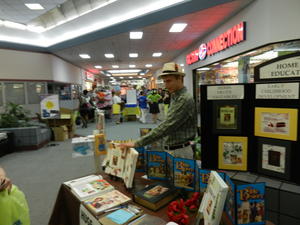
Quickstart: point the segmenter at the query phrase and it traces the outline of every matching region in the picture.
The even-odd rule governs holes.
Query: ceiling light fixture
[[[128,66],[130,67],[128,68],[135,68],[137,66],[132,64]]]
[[[140,69],[130,69],[126,70],[108,70],[107,72],[114,74],[117,73],[137,73],[141,71]]]
[[[152,67],[152,64],[146,64],[145,67],[148,67],[146,68]]]
[[[132,79],[134,77],[131,76],[128,78]]]
[[[114,58],[114,55],[110,53],[107,53],[103,55],[107,58]]]
[[[45,8],[43,6],[38,3],[25,3],[25,6],[32,10],[42,10]]]
[[[207,67],[202,67],[204,68],[198,68],[197,71],[206,71],[211,69]]]
[[[141,72],[140,75],[145,75],[145,73]]]
[[[180,64],[181,67],[185,66],[183,65],[185,64]]]
[[[130,39],[142,39],[143,33],[144,32],[136,31],[134,32],[130,32]]]
[[[21,30],[25,30],[27,28],[26,25],[19,23],[17,23],[5,20],[4,22],[3,20],[3,25],[10,28],[13,28]]]
[[[169,31],[170,32],[182,32],[185,28],[187,25],[186,23],[177,23],[173,24]]]
[[[120,79],[121,79],[125,78],[121,76]]]
[[[101,69],[103,67],[100,65],[95,65],[94,67],[98,69]]]
[[[119,68],[119,66],[117,65],[112,65],[112,68]]]
[[[133,58],[137,58],[138,57],[138,53],[129,53],[129,57]]]
[[[91,57],[87,54],[79,54],[80,57],[84,59],[90,59]]]
[[[151,55],[154,57],[158,57],[162,56],[162,53],[160,52],[156,52]]]

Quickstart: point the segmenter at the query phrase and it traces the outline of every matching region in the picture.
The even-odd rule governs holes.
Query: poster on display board
[[[41,109],[41,118],[44,119],[53,119],[60,118],[60,113],[59,100],[59,96],[58,94],[55,94],[51,95],[41,95],[40,107]]]

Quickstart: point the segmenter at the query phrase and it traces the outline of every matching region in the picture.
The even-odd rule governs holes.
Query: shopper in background
[[[166,119],[150,132],[136,141],[129,143],[125,143],[121,145],[122,148],[139,147],[151,144],[162,138],[164,139],[164,150],[176,157],[191,159],[193,159],[193,150],[189,142],[195,139],[196,133],[197,118],[195,105],[193,97],[188,93],[186,87],[184,87],[183,82],[185,74],[181,70],[180,66],[173,62],[164,64],[162,71],[162,74],[159,75],[159,78],[163,79],[166,89],[171,93],[171,102]]]
[[[6,178],[6,174],[3,168],[1,166],[0,168],[0,192],[6,189],[10,192],[12,187],[12,183],[10,179],[7,176]]]
[[[158,103],[161,98],[162,97],[158,94],[156,89],[152,89],[152,91],[147,97],[147,99],[149,106],[150,109],[149,110],[150,114],[152,114],[152,119],[153,123],[157,123],[157,121],[158,115],[160,111],[159,112],[159,107]]]
[[[160,121],[164,120],[165,116],[164,115],[164,105],[163,101],[164,95],[164,90],[161,88],[159,88],[158,91],[158,93],[161,97],[158,102],[159,108],[159,110],[160,112],[158,116],[158,120]]]
[[[113,110],[113,114],[114,120],[116,124],[120,124],[121,120],[121,112],[122,100],[120,96],[120,91],[116,91],[112,93],[113,97],[112,96]]]
[[[164,115],[166,118],[168,111],[168,110],[170,103],[170,99],[171,101],[170,96],[170,94],[168,90],[165,90],[163,99],[164,109]]]
[[[143,90],[142,92],[141,90],[140,95],[138,98],[138,101],[141,114],[140,117],[140,122],[145,123],[146,123],[146,117],[148,109],[147,104],[147,99],[146,94]]]
[[[87,90],[83,90],[83,92],[80,96],[79,101],[79,112],[81,117],[82,123],[82,128],[87,128],[87,124],[89,119],[89,110],[91,107],[90,102],[89,104],[90,99],[88,95],[88,91]]]

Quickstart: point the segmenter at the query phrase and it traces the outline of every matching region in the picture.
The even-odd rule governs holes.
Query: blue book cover
[[[237,213],[237,224],[240,225],[260,225],[265,224],[265,183],[254,183],[256,184],[237,185],[236,188],[236,193]]]
[[[172,154],[167,153],[167,171],[166,173],[167,177],[171,184],[173,184],[174,180],[174,172],[173,168],[174,162],[174,156],[170,155]]]
[[[139,154],[136,166],[136,172],[145,172],[145,147],[138,147],[136,148],[135,148]]]
[[[195,160],[190,159],[178,158],[174,158],[174,164],[173,162],[174,168],[173,167],[174,173],[174,186],[178,188],[183,188],[187,190],[193,191],[195,188],[195,168],[196,168],[195,164]]]
[[[146,151],[147,155],[147,175],[149,179],[167,180],[166,173],[166,162],[167,154],[166,152],[158,151]]]
[[[199,178],[199,188],[200,192],[205,192],[205,191],[207,187],[208,182],[211,170],[205,169],[200,169],[198,170]],[[225,177],[225,173],[223,172],[218,172],[218,173],[224,181]]]
[[[227,174],[225,174],[225,178],[224,180],[225,182],[228,186],[229,187],[227,195],[225,202],[224,210],[230,220],[231,220],[232,224],[235,224],[236,218],[236,208],[235,191],[236,185],[235,185]]]

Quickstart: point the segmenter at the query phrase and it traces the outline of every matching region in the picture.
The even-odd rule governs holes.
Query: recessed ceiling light
[[[37,3],[25,3],[25,7],[26,5],[29,9],[34,10],[42,10],[45,8],[43,6]]]
[[[138,57],[138,53],[129,53],[129,57],[134,58]]]
[[[145,73],[140,73],[140,75],[145,75]]]
[[[143,33],[144,32],[139,32],[141,31],[137,32],[130,32],[130,39],[142,39]]]
[[[125,77],[120,77],[120,79],[123,79]]]
[[[113,73],[137,73],[141,71],[140,69],[129,69],[127,70],[109,70],[106,72]]]
[[[182,32],[185,28],[187,25],[186,23],[177,23],[173,24],[169,31],[170,32]]]
[[[92,58],[87,54],[79,54],[80,57],[84,59],[87,59]]]
[[[119,66],[117,65],[112,65],[112,68],[119,68]]]
[[[128,68],[135,68],[137,66],[132,64],[128,66],[130,67]]]
[[[134,77],[131,76],[128,78],[132,79]]]
[[[151,65],[153,64],[146,64],[145,67],[149,67],[148,68],[153,66]]]
[[[151,55],[154,57],[159,57],[163,54],[160,52],[156,52]]]
[[[110,53],[107,53],[103,55],[107,58],[114,58],[114,55]]]
[[[100,65],[95,65],[94,67],[98,69],[101,69],[103,67]]]
[[[179,65],[183,67],[184,65],[185,64],[181,64]]]

